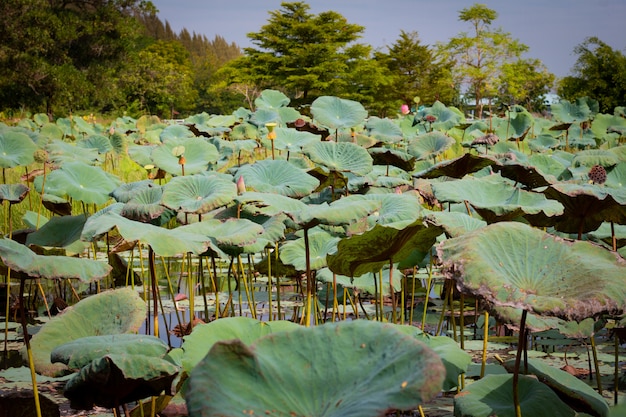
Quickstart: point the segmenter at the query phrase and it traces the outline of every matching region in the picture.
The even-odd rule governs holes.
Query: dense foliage
[[[256,99],[265,88],[284,92],[295,107],[303,111],[319,96],[332,95],[360,102],[371,113],[382,117],[394,115],[402,105],[415,108],[438,101],[461,108],[477,106],[476,115],[480,117],[484,105],[501,109],[519,104],[534,112],[545,110],[544,96],[552,90],[555,78],[538,59],[520,57],[529,48],[501,29],[491,27],[497,17],[496,11],[479,4],[460,11],[459,19],[470,26],[471,32],[461,32],[446,43],[423,45],[416,31],[401,31],[397,40],[379,51],[359,41],[365,28],[349,22],[337,12],[327,11],[312,15],[306,2],[281,3],[281,9],[270,11],[267,24],[248,35],[254,46],[243,49],[220,36],[212,40],[184,29],[177,33],[157,16],[157,11],[151,1],[137,0],[5,0],[0,5],[0,114],[5,119],[41,112],[53,116],[83,113],[138,117],[144,114],[154,114],[166,118],[183,118],[193,113],[226,114],[242,107],[254,108]],[[560,81],[559,95],[571,101],[584,95],[597,98],[604,112],[624,104],[626,58],[596,38],[590,38],[574,50],[579,56],[573,75]]]

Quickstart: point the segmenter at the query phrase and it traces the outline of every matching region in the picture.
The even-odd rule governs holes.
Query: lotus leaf
[[[92,135],[85,138],[76,141],[76,146],[78,147],[95,149],[99,154],[105,154],[113,150],[112,145],[108,137],[101,135]]]
[[[626,183],[626,162],[620,162],[612,168],[608,173],[607,171],[607,177],[605,185],[609,187],[618,188],[622,188]]]
[[[135,291],[129,288],[125,288],[103,292],[84,299],[43,325],[41,329],[31,338],[31,345],[35,367],[38,373],[49,376],[58,376],[69,372],[67,365],[60,363],[51,363],[50,356],[53,349],[65,343],[88,336],[101,335],[107,335],[136,332],[142,325],[146,317],[146,304]]]
[[[315,276],[318,281],[327,283],[331,283],[335,282],[339,285],[348,288],[357,289],[366,293],[373,295],[378,293],[389,294],[391,290],[390,281],[394,289],[401,288],[404,276],[401,271],[393,270],[393,271],[388,268],[384,268],[376,273],[366,273],[355,279],[348,276],[333,273],[327,266],[316,271]],[[382,289],[379,285],[382,272]],[[338,290],[338,301],[340,295]]]
[[[26,246],[12,240],[4,238],[0,240],[0,257],[6,266],[16,271],[24,273],[30,278],[64,279],[68,278],[73,279],[78,279],[83,282],[87,283],[104,278],[110,271],[110,266],[103,262],[89,259],[68,257],[66,256],[53,256],[37,255]]]
[[[472,217],[465,213],[444,211],[430,212],[425,216],[424,221],[436,225],[441,226],[448,237],[458,237],[464,234],[481,228],[487,225],[486,221]]]
[[[99,156],[96,149],[92,148],[84,148],[76,146],[74,144],[62,141],[53,141],[47,144],[46,144],[44,149],[48,152],[48,159],[50,163],[61,165],[71,162],[80,162],[87,165],[91,165],[99,161]]]
[[[229,317],[221,319],[208,323],[195,326],[193,332],[189,335],[184,337],[184,342],[182,346],[183,355],[181,360],[183,368],[186,372],[191,372],[194,368],[206,355],[216,342],[237,339],[248,345],[260,338],[271,333],[294,330],[301,326],[293,322],[284,320],[265,322],[247,317],[240,316],[238,317]]]
[[[15,204],[21,202],[26,196],[30,190],[27,186],[17,183],[19,184],[0,184],[0,203],[7,201],[11,204]]]
[[[126,403],[157,395],[164,391],[168,394],[173,394],[171,385],[178,373],[178,368],[169,361],[156,357],[139,354],[110,354],[94,360],[66,383],[63,394],[70,400],[71,407],[77,409],[91,409],[95,405],[108,408],[113,408]]]
[[[368,200],[359,195],[352,195],[333,201],[330,205],[325,203],[305,205],[303,210],[285,212],[295,223],[306,228],[310,228],[320,224],[339,226],[346,225],[354,222],[367,216],[380,208],[382,203],[375,200]]]
[[[472,361],[472,356],[460,348],[455,340],[446,336],[432,336],[418,329],[417,327],[408,325],[396,325],[397,329],[406,334],[412,336],[432,349],[439,355],[446,369],[446,377],[443,384],[443,391],[449,391],[458,387],[459,380],[459,376],[467,372],[469,366]]]
[[[159,226],[165,224],[175,214],[162,204],[163,191],[163,187],[156,185],[148,187],[144,187],[135,191],[135,194],[124,204],[119,213],[123,217],[145,223],[150,223]]]
[[[245,165],[238,170],[236,175],[244,177],[245,185],[255,191],[280,194],[285,196],[297,198],[302,197],[309,194],[321,184],[317,179],[284,160],[274,160],[268,159]]]
[[[486,167],[499,164],[499,162],[494,158],[484,155],[475,155],[468,153],[466,153],[461,156],[449,160],[445,160],[429,167],[425,170],[417,172],[413,176],[417,178],[437,178],[443,176],[454,178],[461,178],[468,174],[476,172]]]
[[[169,181],[163,188],[163,193],[161,201],[163,205],[176,211],[182,211],[186,213],[202,214],[221,206],[229,204],[237,194],[237,189],[235,183],[219,176],[207,176],[198,174],[181,177],[176,177]]]
[[[274,149],[295,152],[300,152],[302,148],[320,140],[320,136],[312,133],[289,128],[284,128],[278,127],[274,129],[276,136],[274,143]]]
[[[10,168],[28,165],[34,161],[34,153],[38,147],[26,134],[19,132],[10,130],[6,130],[0,131],[0,168]]]
[[[423,109],[416,113],[415,120],[418,122],[423,120],[428,115],[433,116],[437,119],[431,123],[431,128],[440,131],[448,131],[462,122],[464,118],[462,113],[456,108],[451,106],[449,108],[437,100],[432,106]]]
[[[118,202],[125,203],[129,201],[137,192],[146,188],[159,187],[150,179],[138,181],[121,184],[109,194]]]
[[[206,356],[192,371],[186,396],[187,407],[191,416],[235,416],[243,413],[286,415],[361,417],[384,415],[386,411],[412,409],[434,397],[441,389],[444,376],[444,367],[436,353],[414,338],[404,335],[393,327],[372,321],[356,320],[328,324],[272,334],[260,339],[249,347],[238,340],[216,343]]]
[[[563,213],[563,207],[560,203],[547,199],[543,194],[525,191],[510,185],[497,177],[490,176],[480,179],[468,178],[452,181],[432,183],[432,191],[439,202],[452,202],[461,203],[466,201],[489,223],[506,220],[512,220],[525,215],[541,213],[547,217],[557,216]]]
[[[328,267],[335,273],[352,277],[360,276],[367,272],[378,272],[382,267],[390,262],[397,262],[402,260],[416,249],[427,253],[435,242],[437,237],[443,233],[443,228],[436,226],[427,227],[423,222],[421,218],[401,229],[378,225],[363,234],[342,239],[337,246],[337,252],[327,257]]]
[[[321,96],[314,100],[311,106],[311,113],[315,121],[325,127],[334,130],[348,128],[352,128],[363,123],[367,116],[367,112],[361,103],[354,101],[331,96]]]
[[[262,226],[247,219],[230,218],[225,221],[221,221],[216,219],[210,219],[177,228],[182,231],[187,231],[191,234],[196,233],[212,239],[219,248],[230,255],[241,253],[243,246],[254,244],[263,231]]]
[[[32,245],[65,248],[68,255],[79,254],[83,253],[86,246],[85,242],[80,241],[82,230],[87,219],[83,214],[76,216],[54,216],[37,230],[29,234],[26,240],[28,246]]]
[[[339,238],[332,235],[325,231],[313,229],[308,235],[308,241],[310,257],[310,267],[314,270],[320,269],[326,266],[326,258],[327,254],[334,252]],[[305,242],[305,238],[298,238],[300,239],[290,241],[284,244],[281,249],[280,256],[281,261],[285,264],[292,265],[299,271],[306,271]]]
[[[375,147],[367,149],[373,160],[373,165],[391,165],[402,169],[407,172],[413,170],[415,166],[415,162],[416,158],[404,152],[392,149]]]
[[[48,176],[45,186],[46,191],[50,189],[63,190],[63,194],[68,196],[75,200],[90,204],[104,204],[109,200],[111,192],[122,183],[120,179],[106,172],[100,167],[88,165],[81,162],[68,162],[63,164],[61,168],[53,171]]]
[[[619,161],[618,155],[608,150],[598,150],[593,149],[589,150],[584,150],[577,152],[572,160],[572,167],[579,167],[581,166],[589,168],[595,165],[600,165],[606,168],[616,165]]]
[[[542,382],[548,386],[558,394],[561,399],[578,412],[583,412],[598,417],[607,417],[609,414],[609,407],[607,401],[598,393],[586,383],[566,372],[535,360],[528,359],[528,373],[536,376]],[[503,365],[511,373],[514,366],[514,361],[510,360]]]
[[[381,204],[379,209],[369,215],[363,222],[368,230],[376,224],[401,229],[414,222],[421,216],[423,209],[416,195],[412,194],[404,194],[389,193],[385,194],[368,194],[362,197],[364,201],[379,201]],[[356,231],[361,224],[355,223],[349,231]]]
[[[51,353],[51,361],[64,363],[71,369],[79,369],[87,365],[94,360],[110,354],[143,355],[154,357],[163,357],[168,351],[168,347],[166,343],[155,336],[127,333],[122,334],[88,336],[79,338],[55,347]]]
[[[512,383],[513,375],[505,374],[501,375],[488,375],[482,379],[469,385],[454,398],[454,417],[488,417],[492,416],[505,417],[515,417],[516,415],[513,405],[513,387]],[[575,411],[567,405],[546,385],[531,377],[520,375],[518,389],[522,416],[545,417],[576,417]]]
[[[262,108],[277,109],[286,106],[290,103],[290,99],[283,93],[279,91],[267,89],[262,91],[260,95],[255,99],[255,106],[258,108]]]
[[[343,172],[350,172],[359,175],[364,175],[372,171],[373,161],[367,150],[355,144],[347,142],[316,142],[303,149],[303,152],[313,161],[326,167],[332,171]]]
[[[623,283],[623,276],[626,271],[626,261],[605,249],[588,242],[565,240],[520,223],[500,222],[443,242],[436,249],[443,262],[443,270],[448,277],[454,279],[460,291],[484,298],[490,305],[515,307],[537,314],[545,314],[578,321],[607,312],[623,312],[626,293]]]
[[[551,104],[551,111],[555,119],[556,120],[561,123],[572,123],[585,121],[590,119],[591,114],[591,110],[587,102],[577,98],[576,103],[572,103],[566,100],[561,100],[560,102]]]
[[[437,132],[432,132],[421,135],[410,141],[407,147],[407,152],[416,157],[417,160],[421,160],[431,158],[435,158],[450,148],[456,142],[453,138],[443,133],[436,131]]]
[[[401,128],[391,120],[387,118],[370,117],[366,123],[365,127],[369,135],[382,142],[389,143],[396,143],[401,141],[403,137]]]
[[[252,192],[245,192],[240,196],[236,197],[235,201],[242,205],[244,211],[253,214],[263,214],[267,216],[274,216],[278,214],[308,210],[308,206],[299,200],[289,197],[276,194]]]
[[[81,236],[82,240],[92,241],[116,227],[123,239],[129,242],[138,241],[151,247],[157,255],[166,257],[189,253],[200,254],[206,252],[209,247],[214,251],[225,256],[212,242],[209,237],[198,234],[176,229],[168,229],[150,224],[130,220],[113,211],[109,211],[101,215],[90,217],[86,223]]]
[[[170,140],[174,140],[188,138],[195,136],[188,127],[184,125],[175,124],[171,125],[165,127],[160,133],[159,138],[160,136],[160,141],[164,143]]]
[[[151,154],[151,159],[156,166],[164,171],[176,176],[182,175],[182,171],[183,165],[180,164],[179,156],[174,155],[175,148],[184,149],[183,157],[185,158],[184,171],[186,175],[195,174],[207,170],[210,164],[218,160],[219,155],[215,146],[201,138],[191,137],[186,137],[182,138],[173,138],[155,148]]]

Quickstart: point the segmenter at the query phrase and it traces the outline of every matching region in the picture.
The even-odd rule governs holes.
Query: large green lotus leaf
[[[260,338],[271,333],[294,330],[301,326],[291,321],[284,320],[265,322],[250,318],[241,316],[242,317],[229,317],[216,320],[212,322],[195,326],[193,332],[189,335],[184,337],[182,363],[183,369],[189,373],[193,370],[196,365],[203,359],[213,346],[217,342],[237,339],[248,345]]]
[[[587,413],[594,416],[601,417],[607,417],[609,414],[609,407],[607,401],[589,385],[569,373],[543,363],[541,361],[528,359],[528,373],[536,376],[542,382],[548,386],[558,394],[560,398],[576,411]],[[509,360],[503,364],[509,372],[513,372],[514,366],[514,360]],[[521,369],[525,369],[524,361],[522,359]]]
[[[156,145],[132,145],[128,147],[128,154],[131,159],[135,162],[142,167],[152,166],[153,162],[151,158],[151,155],[154,149],[155,149],[159,146],[155,144]]]
[[[308,206],[299,200],[289,197],[277,194],[253,192],[246,192],[241,195],[236,197],[235,201],[243,206],[241,209],[251,214],[262,214],[268,216],[274,216],[283,213],[299,212],[308,210]]]
[[[0,203],[7,201],[11,204],[16,204],[22,201],[26,196],[31,189],[20,183],[16,184],[0,184]]]
[[[274,140],[274,149],[292,152],[300,152],[303,148],[312,143],[320,141],[320,135],[319,135],[304,131],[299,131],[295,129],[278,127],[274,129],[276,136]]]
[[[482,379],[469,385],[454,398],[454,417],[489,417],[493,416],[504,417],[516,417],[513,399],[513,376],[508,374],[488,375]],[[576,412],[562,401],[548,386],[531,377],[520,375],[518,387],[519,402],[522,416],[545,417],[576,417]]]
[[[382,119],[374,116],[369,118],[365,125],[365,127],[369,135],[382,142],[389,143],[396,143],[402,141],[403,139],[402,131],[398,124],[387,118]]]
[[[123,217],[145,223],[150,223],[159,226],[164,225],[170,218],[174,216],[174,212],[165,207],[162,203],[163,189],[160,185],[153,185],[149,187],[143,187],[136,191],[134,195],[124,204],[119,213]]]
[[[373,147],[368,149],[368,151],[373,160],[373,165],[391,165],[402,169],[408,172],[414,170],[416,158],[408,154],[408,153],[397,150],[379,147]]]
[[[546,186],[557,182],[559,177],[566,168],[556,161],[549,158],[549,156],[539,154],[535,154],[536,157],[543,157],[546,159],[536,158],[532,161],[528,160],[522,161],[517,159],[493,166],[493,171],[498,173],[502,176],[525,186],[530,189]],[[543,168],[553,168],[557,175],[553,175],[544,171]]]
[[[509,118],[507,121],[507,127],[504,131],[505,135],[501,136],[501,132],[497,132],[498,136],[506,138],[508,140],[518,140],[524,138],[534,122],[533,116],[525,109],[521,106],[514,106],[511,110],[506,113]]]
[[[87,365],[94,360],[110,354],[143,355],[153,357],[163,357],[168,351],[169,347],[165,342],[154,336],[128,333],[123,334],[103,335],[88,336],[76,339],[58,346],[51,351],[51,363],[62,362],[71,369],[79,369]]]
[[[83,148],[67,142],[61,141],[53,141],[45,145],[45,149],[48,153],[48,161],[52,163],[52,164],[61,165],[72,162],[81,162],[87,165],[91,165],[99,161],[99,156],[97,150],[93,148]]]
[[[148,180],[143,180],[125,183],[122,184],[112,191],[110,194],[117,202],[126,203],[132,198],[140,191],[146,188],[160,187],[159,185],[155,184],[153,180],[147,179]]]
[[[529,149],[534,152],[546,152],[552,149],[554,149],[560,146],[560,140],[556,138],[551,134],[543,133],[532,139],[528,139],[527,142]]]
[[[321,96],[314,100],[311,106],[311,113],[316,123],[333,130],[349,128],[362,124],[367,116],[367,112],[361,103],[354,101],[331,96]]]
[[[464,120],[463,113],[454,107],[448,107],[437,100],[432,106],[419,111],[415,117],[415,122],[423,121],[424,117],[428,115],[433,116],[437,119],[431,123],[431,128],[440,131],[447,131],[460,124]]]
[[[281,122],[279,113],[277,109],[267,108],[258,108],[252,115],[250,119],[251,123],[259,127],[260,131],[264,131],[267,132],[267,129],[265,129],[265,125],[271,123],[275,123],[277,124]]]
[[[306,228],[310,228],[320,224],[339,226],[347,225],[364,218],[380,208],[382,203],[380,201],[363,199],[361,195],[351,195],[332,202],[330,205],[325,203],[305,205],[305,209],[298,211],[285,211],[286,214],[297,224]]]
[[[177,124],[166,126],[161,132],[159,136],[161,142],[168,142],[166,141],[181,139],[194,137],[195,136],[188,126]]]
[[[616,165],[607,173],[607,177],[605,185],[609,187],[622,188],[626,183],[626,162],[622,161]]]
[[[51,141],[62,140],[64,135],[63,130],[53,123],[47,123],[42,125],[39,131],[40,135],[45,138]]]
[[[283,93],[279,91],[267,89],[262,91],[260,95],[255,99],[254,103],[257,108],[262,108],[277,109],[286,106],[290,103],[290,99]]]
[[[25,274],[32,278],[63,279],[78,279],[83,282],[87,283],[101,279],[108,275],[111,267],[104,262],[88,259],[63,256],[48,256],[36,254],[26,246],[12,240],[11,239],[0,239],[0,257],[6,266],[14,270]]]
[[[459,290],[482,298],[492,305],[520,308],[533,313],[557,316],[567,320],[579,321],[607,312],[623,312],[626,293],[623,283],[623,277],[626,270],[626,261],[608,250],[588,242],[566,240],[533,228],[521,223],[503,222],[490,225],[457,238],[445,240],[436,249],[443,262],[443,270],[448,277],[456,280]]]
[[[58,376],[69,372],[67,365],[60,363],[51,363],[50,356],[53,349],[65,343],[88,336],[133,333],[139,329],[145,320],[146,316],[146,305],[137,292],[128,287],[104,292],[83,299],[46,323],[41,328],[30,340],[36,372],[49,376]]]
[[[8,130],[0,131],[0,168],[11,168],[19,166],[25,166],[31,164],[34,160],[34,153],[38,148],[36,144],[31,140],[29,136],[24,133]]]
[[[454,178],[462,178],[466,175],[479,171],[486,167],[499,164],[499,162],[494,158],[484,155],[475,155],[470,153],[466,153],[458,157],[448,160],[442,161],[422,171],[418,172],[412,175],[417,178],[426,178],[431,179],[443,176]]]
[[[384,265],[401,261],[413,251],[418,250],[422,252],[428,252],[438,237],[443,233],[443,228],[436,226],[426,226],[420,218],[402,229],[377,225],[372,229],[362,234],[342,239],[337,246],[337,252],[327,257],[328,266],[335,273],[352,277],[361,275],[367,272],[378,272]]]
[[[592,318],[588,318],[580,322],[563,320],[557,317],[549,316],[543,316],[535,314],[527,314],[525,327],[534,332],[540,332],[552,329],[556,329],[562,335],[569,338],[582,339],[586,339],[594,335],[596,331],[593,325],[597,322]],[[511,307],[500,306],[492,308],[492,314],[504,322],[509,324],[509,327],[518,330],[523,310]]]
[[[126,241],[131,242],[137,241],[150,246],[157,255],[168,257],[187,253],[200,254],[204,253],[209,247],[213,250],[224,255],[211,241],[209,237],[198,234],[176,229],[168,229],[150,224],[131,220],[124,217],[113,211],[97,216],[93,216],[89,218],[84,227],[81,239],[88,241],[93,241],[115,227]]]
[[[624,136],[624,132],[626,132],[626,118],[615,115],[601,114],[597,114],[594,118],[591,128],[595,136],[605,142],[612,138],[619,138],[620,136]]]
[[[81,234],[85,223],[87,221],[87,217],[83,215],[75,216],[54,216],[37,230],[29,234],[26,240],[26,246],[35,245],[47,247],[52,247],[65,248],[68,255],[82,254],[87,244],[80,241]]]
[[[123,182],[120,179],[113,175],[106,172],[101,168],[97,166],[93,166],[80,162],[67,162],[62,165],[61,168],[50,172],[47,178],[45,186],[46,191],[49,187],[53,189],[64,190],[64,194],[75,200],[90,204],[104,204],[109,200],[111,192]]]
[[[235,183],[219,176],[190,175],[182,177],[176,177],[169,181],[163,188],[163,193],[161,201],[163,205],[176,211],[181,211],[187,213],[202,214],[221,206],[229,204],[237,194],[237,188]]]
[[[351,177],[347,185],[349,193],[363,193],[367,194],[388,193],[392,190],[400,194],[402,188],[409,189],[412,187],[413,183],[407,172],[400,168],[380,165],[374,165],[373,170],[365,176],[359,177]],[[400,189],[397,187],[403,187]]]
[[[113,148],[109,138],[103,135],[92,135],[75,142],[77,147],[94,149],[100,154],[105,154],[113,150]]]
[[[592,184],[563,183],[563,182],[550,185],[542,191],[546,197],[560,202],[565,209],[561,216],[547,218],[541,213],[526,218],[533,224],[541,227],[552,226],[558,231],[566,233],[584,233],[596,230],[604,221],[613,221],[620,224],[626,223],[626,203],[623,189],[618,189]]]
[[[591,129],[587,128],[583,128],[578,124],[573,124],[568,130],[568,135],[569,147],[584,150],[582,149],[596,148],[598,144],[596,138]],[[562,141],[562,145],[565,146],[565,138],[561,136]]]
[[[618,155],[608,150],[589,149],[591,150],[583,150],[576,153],[572,161],[572,167],[581,167],[581,166],[590,168],[596,165],[600,165],[606,168],[616,165],[619,161]]]
[[[365,175],[372,170],[373,160],[366,149],[350,142],[317,142],[310,145],[302,150],[313,162],[324,166],[332,171],[345,172],[350,172],[359,175]]]
[[[442,227],[446,235],[447,236],[452,238],[461,236],[466,233],[479,229],[487,225],[485,221],[461,212],[439,211],[441,212],[431,212],[426,215],[424,219],[425,223],[431,223]]]
[[[414,194],[404,194],[389,193],[385,194],[368,194],[361,197],[365,201],[379,201],[381,204],[379,209],[367,216],[363,225],[369,229],[376,224],[401,229],[417,220],[422,215],[423,209],[416,195]],[[355,223],[353,229],[355,230],[360,227],[360,223]]]
[[[201,417],[242,415],[242,411],[263,416],[266,412],[275,415],[364,417],[384,415],[388,410],[408,410],[428,401],[440,392],[445,371],[438,355],[425,345],[390,326],[373,321],[355,320],[328,324],[272,334],[260,339],[249,347],[238,340],[215,344],[204,359],[192,371],[186,396],[187,407],[191,416]]]
[[[597,242],[602,241],[611,247],[613,243],[613,238],[615,238],[617,248],[622,248],[620,247],[626,246],[626,225],[611,224],[610,222],[604,222],[598,229],[592,232],[588,233],[588,239]]]
[[[219,155],[216,147],[202,138],[190,137],[185,138],[173,138],[155,148],[151,154],[151,158],[155,166],[173,175],[178,176],[182,176],[182,166],[179,162],[179,155],[174,155],[182,150],[185,161],[184,169],[185,175],[190,175],[202,172],[207,170],[210,164],[218,161]]]
[[[447,150],[455,144],[455,139],[439,131],[431,132],[419,136],[409,142],[407,148],[408,153],[416,157],[417,160],[422,160],[431,158],[435,158]]]
[[[221,221],[216,219],[203,220],[203,221],[177,228],[182,231],[187,231],[191,234],[195,233],[209,237],[226,253],[232,253],[236,246],[241,251],[242,246],[254,244],[263,231],[262,226],[247,219],[231,218],[225,221]]]
[[[472,357],[468,353],[461,349],[455,340],[446,336],[432,336],[411,325],[395,325],[396,328],[405,334],[411,336],[424,343],[438,354],[442,361],[446,369],[446,377],[443,383],[443,391],[449,391],[459,386],[459,376],[467,372],[469,366],[472,361]]]
[[[68,381],[64,388],[64,394],[70,401],[71,407],[75,409],[91,409],[94,405],[109,408],[148,397],[157,396],[164,391],[172,396],[172,384],[179,372],[178,367],[165,359],[139,354],[110,354],[94,360]]]
[[[310,263],[311,270],[317,270],[326,266],[326,258],[328,254],[333,252],[337,249],[337,244],[340,239],[325,231],[320,230],[318,231],[312,231],[308,233],[308,239]],[[304,237],[287,242],[281,247],[280,256],[281,261],[285,264],[292,265],[299,271],[306,271],[305,241]]]
[[[552,103],[551,108],[551,112],[555,120],[561,123],[575,123],[589,120],[591,115],[591,110],[586,101],[578,99],[575,104],[563,99],[557,103]]]
[[[550,200],[540,193],[528,192],[512,186],[497,177],[488,176],[478,179],[468,178],[451,181],[432,183],[432,191],[439,202],[446,202],[460,203],[467,201],[489,224],[496,221],[511,220],[529,214],[543,213],[547,217],[557,216],[563,213],[563,206],[554,200]]]
[[[298,198],[308,195],[320,185],[319,180],[285,160],[276,160],[266,159],[251,164],[247,164],[238,169],[236,176],[243,176],[246,187],[258,192],[275,193],[290,197]]]

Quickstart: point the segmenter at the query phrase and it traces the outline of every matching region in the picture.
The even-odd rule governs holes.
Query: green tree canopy
[[[283,2],[280,10],[271,11],[269,22],[258,31],[247,35],[257,47],[244,48],[244,56],[232,62],[230,83],[253,85],[261,89],[279,88],[285,91],[287,95],[302,102],[310,102],[317,95],[337,95],[349,90],[351,72],[359,69],[359,63],[366,63],[372,48],[361,44],[354,44],[364,30],[362,26],[351,24],[341,15],[333,11],[327,11],[316,15],[309,13],[310,6],[303,2]]]
[[[452,62],[445,59],[429,46],[421,44],[418,33],[401,31],[399,38],[389,47],[387,53],[379,52],[375,54],[375,59],[382,63],[389,71],[389,76],[392,80],[388,95],[397,99],[396,110],[402,104],[411,105],[415,97],[419,97],[421,103],[433,103],[437,101],[448,103],[454,102],[458,93],[455,89],[452,77]]]
[[[601,112],[612,113],[615,106],[622,106],[626,104],[626,56],[619,51],[615,50],[596,37],[590,37],[574,48],[574,53],[579,56],[573,70],[573,75],[564,77],[560,82],[557,90],[559,95],[566,100],[573,101],[577,98],[585,96],[598,100]]]
[[[473,30],[471,33],[463,32],[452,38],[444,48],[455,61],[455,71],[460,83],[467,86],[466,96],[475,100],[477,117],[481,118],[485,99],[492,100],[497,94],[499,79],[502,73],[503,64],[514,61],[520,58],[521,54],[528,50],[527,46],[512,38],[510,34],[499,28],[494,29],[490,26],[497,17],[497,12],[482,4],[474,4],[473,6],[461,10],[459,14],[459,20],[470,24]]]
[[[501,66],[500,83],[498,101],[504,104],[509,105],[520,104],[530,111],[541,111],[545,106],[544,100],[546,95],[551,91],[555,81],[555,75],[550,73],[542,62],[537,59],[519,59],[513,62],[506,62]]]

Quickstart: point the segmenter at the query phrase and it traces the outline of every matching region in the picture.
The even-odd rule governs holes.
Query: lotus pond
[[[230,115],[199,114],[179,121],[162,121],[154,117],[120,118],[103,124],[91,118],[71,117],[50,121],[45,114],[0,125],[1,195],[4,239],[0,239],[4,349],[0,409],[33,411],[28,415],[353,416],[616,416],[624,414],[624,309],[626,305],[626,189],[626,110],[617,107],[612,115],[598,113],[596,101],[587,98],[552,105],[550,118],[534,116],[518,105],[483,120],[467,120],[458,109],[438,103],[392,118],[369,117],[361,103],[329,96],[316,99],[306,114],[289,106],[289,99],[279,91],[265,90],[255,102],[255,109],[240,109]]]

